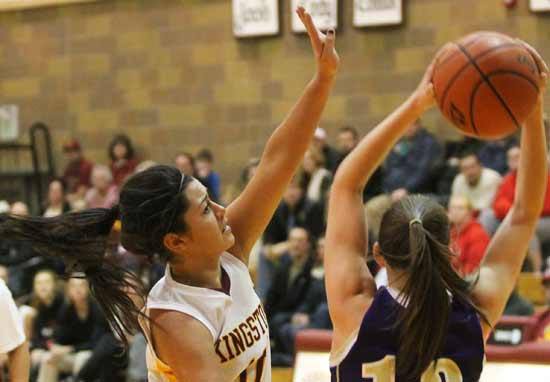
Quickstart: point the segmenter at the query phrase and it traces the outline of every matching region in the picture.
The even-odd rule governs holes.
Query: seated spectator
[[[256,290],[261,300],[264,301],[276,268],[277,263],[282,255],[288,251],[288,239],[289,231],[295,227],[304,227],[314,239],[322,235],[325,229],[325,218],[324,205],[321,203],[315,203],[309,200],[305,196],[305,191],[301,186],[298,177],[294,177],[283,195],[283,199],[277,208],[263,235],[263,247],[260,253],[258,264]]]
[[[221,180],[219,174],[213,171],[214,156],[209,149],[202,149],[197,155],[195,160],[196,176],[199,181],[207,188],[211,199],[215,202],[219,202],[221,194]]]
[[[63,305],[64,301],[62,293],[57,292],[56,286],[57,282],[57,275],[53,272],[49,270],[41,270],[36,273],[33,282],[33,291],[27,299],[26,304],[28,310],[25,319],[28,323],[30,330],[31,366],[37,371],[43,359],[48,353],[48,345],[53,339],[53,335],[56,325],[58,316]]]
[[[68,202],[66,198],[66,185],[62,179],[53,179],[49,184],[48,190],[47,201],[44,210],[43,217],[54,217],[70,211],[71,207]]]
[[[477,271],[482,260],[490,240],[489,236],[478,221],[474,217],[472,208],[468,200],[464,197],[456,195],[450,199],[448,212],[451,225],[451,244],[456,254],[453,264],[458,272],[463,276],[467,276]]]
[[[329,170],[325,169],[325,158],[321,152],[311,148],[305,154],[302,166],[302,180],[304,189],[306,189],[306,198],[314,202],[318,202],[326,204],[327,196],[332,180],[332,176]]]
[[[180,152],[182,153],[177,154],[174,161],[176,167],[184,174],[188,176],[195,176],[195,161],[193,155],[189,153],[185,152]]]
[[[9,376],[8,380],[15,381],[28,381],[30,367],[28,343],[27,343],[21,318],[14,302],[11,294],[4,281],[0,278],[0,373],[0,377],[5,364],[7,365]]]
[[[68,373],[75,377],[91,355],[93,347],[99,338],[108,330],[102,313],[98,306],[90,297],[88,280],[79,278],[70,278],[66,285],[67,295],[67,300],[62,307],[58,316],[53,338],[48,350],[42,357],[37,382],[57,382],[60,372]]]
[[[313,267],[315,260],[311,253],[310,237],[307,230],[303,228],[296,227],[291,230],[289,234],[289,243],[288,250],[282,257],[279,265],[274,275],[272,284],[268,291],[265,303],[265,309],[272,337],[275,341],[274,346],[272,346],[272,360],[274,365],[288,365],[288,359],[285,355],[284,351],[276,340],[279,336],[279,331],[285,324],[289,322],[308,293],[310,289],[312,281],[311,271]],[[283,359],[278,359],[278,353],[282,355]]]
[[[405,195],[409,193],[422,193],[431,192],[435,177],[434,170],[442,156],[443,152],[441,146],[435,138],[417,121],[408,130],[402,139],[396,144],[386,160],[384,167],[384,189],[388,194],[397,193]]]
[[[353,126],[344,126],[339,129],[337,137],[337,149],[339,156],[336,168],[337,168],[349,153],[356,147],[359,142],[359,133]],[[383,193],[383,184],[384,174],[381,166],[374,173],[365,187],[363,191],[363,199],[365,202]]]
[[[311,146],[315,150],[320,151],[323,155],[325,159],[325,166],[333,175],[336,171],[337,167],[339,163],[339,159],[340,155],[336,150],[327,143],[327,135],[326,131],[322,127],[318,127],[315,131]]]
[[[324,238],[320,238],[317,242],[316,258],[314,267],[311,271],[312,278],[311,285],[303,301],[298,307],[288,323],[284,324],[278,333],[279,337],[275,341],[280,344],[280,353],[290,359],[294,358],[294,348],[295,338],[298,331],[306,329],[332,329],[328,308],[325,286],[323,262],[324,256]]]
[[[484,167],[497,171],[499,174],[503,175],[509,171],[507,164],[507,152],[511,146],[517,146],[517,140],[513,137],[509,137],[504,139],[488,141],[484,141],[482,146],[478,151],[478,156],[481,163]]]
[[[17,298],[29,293],[32,288],[32,279],[33,275],[38,269],[45,268],[52,269],[59,273],[64,272],[64,266],[61,260],[52,258],[47,258],[39,256],[32,248],[30,244],[24,241],[15,241],[8,238],[3,238],[0,242],[0,264],[7,267],[11,276],[9,280],[9,287],[13,295]],[[24,216],[28,216],[28,208],[26,204],[22,202],[14,202],[11,207],[10,213],[14,215]]]
[[[101,165],[95,165],[92,174],[92,187],[88,191],[85,198],[87,207],[90,208],[110,208],[118,202],[118,188],[113,182],[111,171],[107,166]]]
[[[114,137],[109,146],[108,152],[110,160],[110,169],[112,174],[113,182],[117,187],[121,186],[127,178],[133,174],[138,163],[135,157],[134,149],[131,141],[129,137],[123,134],[121,134]]]
[[[79,207],[83,200],[87,190],[91,185],[91,174],[93,167],[93,163],[84,157],[82,151],[79,141],[75,139],[71,139],[63,144],[63,152],[67,160],[67,164],[63,174],[63,179],[67,187],[68,199],[71,204],[75,204],[75,207]]]
[[[470,202],[474,210],[483,213],[483,211],[489,209],[501,181],[501,177],[496,171],[482,167],[476,154],[472,152],[465,152],[460,160],[460,174],[455,177],[452,187],[452,196],[459,195],[467,198]]]
[[[520,156],[520,150],[518,146],[513,146],[507,151],[508,165],[510,171],[504,178],[496,194],[492,207],[493,215],[485,215],[484,224],[490,231],[494,233],[512,206],[515,198],[515,188],[517,176],[517,168],[519,164]],[[537,225],[535,235],[530,243],[529,252],[529,257],[532,263],[534,271],[539,272],[543,269],[544,257],[542,253],[542,245],[550,243],[550,188],[547,188],[543,209],[541,212],[541,216]],[[548,178],[548,187],[550,187],[550,172]]]
[[[516,316],[532,316],[535,312],[533,304],[524,298],[520,296],[517,290],[517,285],[516,287],[510,296],[507,302],[504,310],[503,315]]]

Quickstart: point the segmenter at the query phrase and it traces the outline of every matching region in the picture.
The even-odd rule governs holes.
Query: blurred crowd
[[[455,270],[467,278],[474,278],[490,240],[514,202],[514,191],[520,154],[517,136],[487,143],[463,137],[462,141],[440,142],[418,120],[391,152],[385,162],[374,174],[364,191],[364,210],[369,222],[369,243],[376,241],[382,216],[392,203],[412,193],[428,194],[448,208]],[[332,179],[339,165],[359,142],[359,133],[352,125],[338,128],[334,146],[330,144],[326,131],[319,128],[298,172],[288,187],[271,221],[251,254],[250,271],[269,319],[272,342],[272,365],[289,366],[293,362],[295,334],[305,328],[331,329],[324,283],[323,257],[328,195]],[[141,334],[127,337],[131,347],[125,352],[109,328],[90,291],[86,279],[66,276],[63,263],[58,260],[37,256],[26,243],[0,238],[0,277],[8,287],[22,317],[25,336],[29,339],[33,380],[44,382],[63,380],[104,381],[115,380],[146,381],[145,340]],[[62,174],[50,181],[46,199],[39,214],[49,218],[66,212],[98,207],[109,208],[117,203],[119,190],[129,176],[156,164],[152,161],[138,157],[129,136],[117,134],[109,145],[105,163],[94,163],[86,157],[85,149],[76,138],[62,144],[66,165]],[[180,152],[171,163],[184,173],[195,177],[207,187],[212,200],[226,205],[235,199],[254,175],[260,159],[252,158],[244,166],[239,178],[222,187],[221,176],[216,170],[214,153],[205,148],[196,153]],[[536,232],[531,242],[524,270],[534,276],[546,290],[546,302],[550,306],[550,196],[547,195]],[[115,224],[106,253],[134,272],[149,288],[164,275],[164,266],[160,258],[150,261],[126,251],[119,243],[118,234],[120,226]],[[516,291],[509,300],[505,315],[533,315],[537,308]],[[0,211],[20,215],[31,214],[24,201],[0,201]],[[379,286],[387,283],[384,269],[378,269],[367,250],[364,257]],[[7,362],[6,356],[0,355],[0,366]],[[550,342],[550,325],[544,336]]]

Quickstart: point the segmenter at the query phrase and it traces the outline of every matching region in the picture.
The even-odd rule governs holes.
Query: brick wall
[[[231,0],[119,0],[103,0],[95,3],[18,12],[0,13],[0,103],[18,103],[23,126],[27,126],[35,120],[42,120],[52,127],[57,150],[62,139],[74,135],[82,138],[88,156],[97,161],[107,161],[106,146],[114,133],[125,132],[132,136],[142,156],[167,163],[178,150],[194,151],[204,146],[210,146],[218,156],[217,166],[229,184],[249,156],[257,155],[270,132],[283,118],[313,73],[314,65],[307,37],[290,33],[289,0],[282,1],[282,35],[275,37],[237,41],[231,34]],[[353,124],[364,133],[395,107],[413,88],[437,47],[468,32],[480,29],[492,29],[516,35],[529,41],[550,60],[550,14],[531,14],[526,0],[510,11],[503,8],[501,0],[405,0],[405,22],[402,26],[371,29],[355,29],[352,25],[352,0],[340,0],[341,15],[337,43],[343,62],[338,81],[321,123],[332,136],[340,125]],[[434,111],[426,117],[427,125],[442,137],[451,137],[454,133]]]

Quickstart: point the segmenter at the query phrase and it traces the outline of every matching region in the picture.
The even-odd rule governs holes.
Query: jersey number
[[[463,380],[461,372],[456,363],[450,359],[444,358],[439,359],[435,368],[434,367],[434,361],[423,374],[421,378],[421,382],[462,382]],[[386,356],[385,358],[379,361],[370,363],[364,363],[362,366],[362,377],[370,380],[374,382],[391,382],[395,381],[395,373],[396,367],[395,356]]]
[[[254,382],[260,382],[262,378],[263,373],[267,354],[267,349],[265,349],[261,357],[257,360],[252,360],[248,368],[241,373],[239,377],[238,382],[253,382],[248,380],[248,371],[255,368],[255,370],[250,377],[254,377]],[[253,366],[255,362],[255,367]]]

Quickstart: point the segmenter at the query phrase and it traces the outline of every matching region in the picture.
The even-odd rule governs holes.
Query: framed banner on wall
[[[530,7],[532,11],[539,12],[550,11],[550,0],[530,0]]]
[[[279,0],[233,0],[233,29],[235,37],[251,37],[258,36],[275,35],[279,33],[280,26],[279,19]]]
[[[318,26],[320,30],[327,30],[331,28],[336,29],[338,25],[338,0],[291,0],[291,19],[292,31],[298,33],[302,33],[306,31],[301,21],[295,12],[296,8],[299,6],[303,6],[312,16],[316,25]]]
[[[17,140],[19,137],[19,128],[18,109],[17,105],[0,105],[0,142]]]
[[[377,26],[388,25],[394,25],[401,24],[403,19],[402,4],[402,0],[354,0],[354,4],[353,25],[357,27]]]

